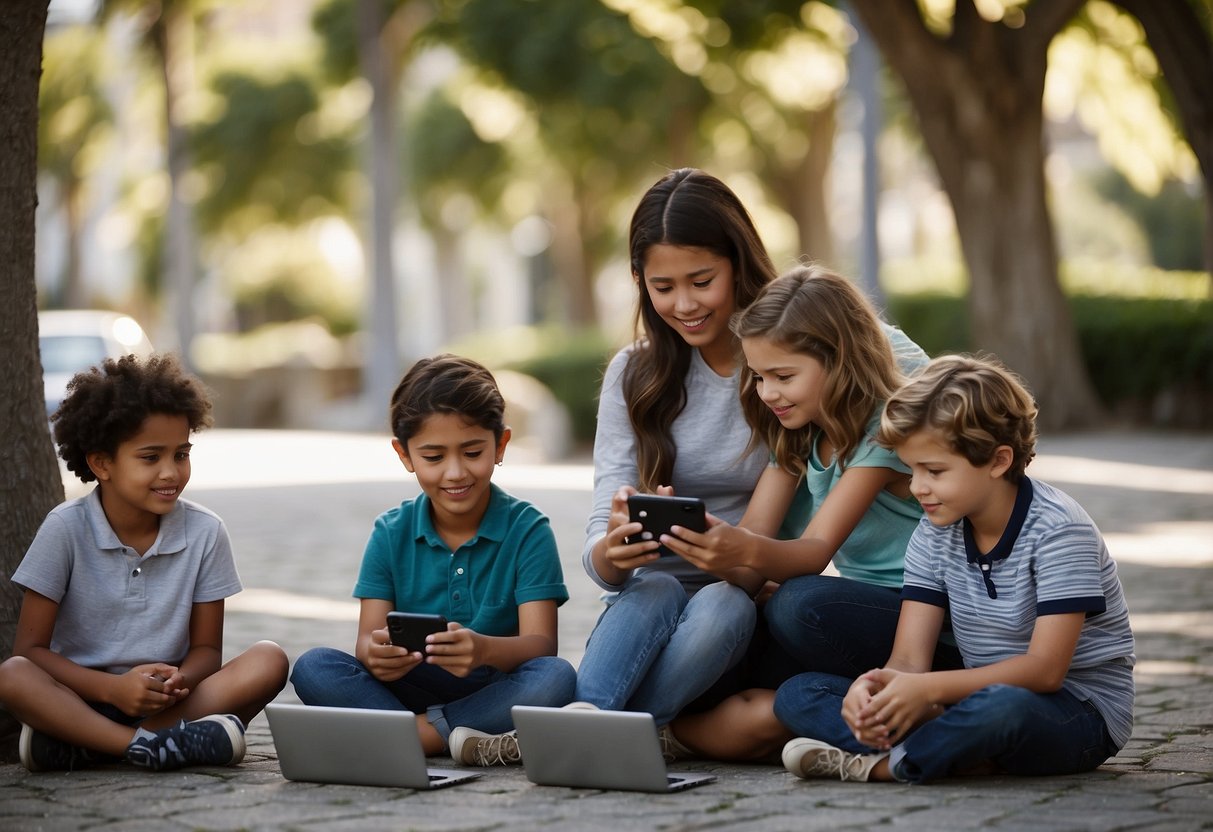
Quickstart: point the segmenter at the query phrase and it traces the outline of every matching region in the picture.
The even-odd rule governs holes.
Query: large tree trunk
[[[372,91],[366,165],[370,188],[369,249],[370,285],[367,300],[364,340],[366,347],[363,392],[368,414],[385,413],[392,391],[399,380],[400,358],[397,296],[393,246],[398,179],[395,139],[395,89],[382,40],[385,17],[383,0],[357,0],[356,12],[360,65]]]
[[[770,185],[781,206],[795,222],[798,230],[799,255],[835,268],[833,239],[827,206],[827,175],[833,154],[837,120],[837,99],[833,99],[823,109],[804,112],[803,128],[808,140],[807,152],[791,167],[780,169],[773,163],[770,178]]]
[[[1113,0],[1140,21],[1176,103],[1184,133],[1200,165],[1205,185],[1204,263],[1213,281],[1213,155],[1213,45],[1207,25],[1201,21],[1187,0]]]
[[[853,4],[890,64],[903,80],[918,117],[920,129],[953,207],[970,280],[969,308],[976,347],[991,351],[1027,380],[1041,408],[1040,424],[1047,428],[1076,427],[1096,422],[1102,411],[1093,392],[1058,277],[1056,242],[1048,210],[1044,174],[1042,94],[1049,42],[1082,4],[1082,0],[1056,0],[1028,5],[1025,23],[1019,30],[981,19],[970,0],[958,0],[951,34],[945,38],[927,31],[914,0],[854,0]]]
[[[28,0],[10,6],[0,17],[0,131],[0,354],[5,357],[6,372],[0,375],[0,574],[0,659],[10,656],[22,597],[9,580],[47,512],[63,498],[63,488],[47,428],[37,337],[37,313],[34,262],[38,96],[43,40],[49,0]],[[0,712],[0,757],[11,759],[15,722],[7,713]]]
[[[179,4],[166,4],[151,30],[152,40],[159,58],[163,77],[167,167],[169,187],[163,256],[165,287],[167,298],[167,326],[162,325],[159,337],[164,345],[176,348],[186,368],[194,368],[191,349],[196,329],[193,299],[195,284],[195,242],[190,207],[185,201],[182,185],[189,167],[188,137],[180,112],[180,105],[193,86],[192,69],[192,23],[188,11]]]

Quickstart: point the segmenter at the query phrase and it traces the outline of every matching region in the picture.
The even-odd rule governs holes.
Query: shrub
[[[1189,427],[1213,426],[1213,416],[1198,404],[1213,397],[1213,299],[1138,297],[1079,294],[1070,297],[1070,306],[1086,367],[1099,398],[1110,408],[1149,419],[1169,421],[1152,403],[1161,396],[1177,396],[1191,400],[1190,406],[1167,408]],[[887,315],[930,354],[970,351],[973,347],[964,297],[939,292],[889,295]]]

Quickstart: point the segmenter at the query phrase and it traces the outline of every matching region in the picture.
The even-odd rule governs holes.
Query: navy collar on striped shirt
[[[978,565],[988,595],[992,600],[997,598],[997,592],[992,576],[992,571],[995,564],[1009,556],[1025,521],[1032,498],[1033,488],[1031,480],[1025,476],[1020,482],[1013,510],[1008,523],[999,540],[988,553],[981,553],[975,540],[971,523],[967,517],[963,519],[964,540],[968,563]]]

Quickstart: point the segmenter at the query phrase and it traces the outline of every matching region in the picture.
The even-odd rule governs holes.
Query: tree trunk
[[[1213,281],[1213,82],[1213,44],[1207,24],[1202,22],[1187,0],[1113,0],[1141,23],[1175,101],[1184,133],[1200,165],[1205,187],[1204,261],[1206,270]]]
[[[1049,429],[1095,424],[1103,414],[1086,373],[1073,323],[1058,278],[1056,242],[1047,206],[1044,172],[1042,96],[1048,44],[1081,4],[1081,0],[1061,0],[1028,6],[1026,23],[1020,30],[982,20],[968,0],[958,1],[951,34],[943,39],[926,30],[914,1],[855,0],[854,5],[888,61],[903,81],[918,117],[920,129],[953,207],[970,281],[969,308],[975,347],[992,352],[1027,381],[1041,407],[1040,426]]]
[[[381,37],[384,23],[384,6],[382,0],[357,0],[356,9],[359,56],[362,71],[372,90],[366,164],[370,190],[369,249],[370,280],[364,328],[364,399],[369,414],[385,413],[392,391],[399,380],[400,361],[397,317],[398,305],[393,251],[394,219],[398,182],[395,141],[395,86],[391,81]]]
[[[85,284],[82,270],[83,212],[82,183],[73,176],[64,186],[62,201],[65,215],[66,237],[66,262],[64,273],[62,297],[66,308],[86,308],[89,304],[89,293]]]
[[[187,129],[181,123],[180,104],[192,87],[192,49],[189,12],[178,5],[167,4],[152,28],[152,40],[160,61],[164,87],[167,168],[169,188],[163,257],[166,300],[166,325],[162,325],[158,340],[165,347],[176,348],[185,367],[193,369],[194,365],[190,352],[196,329],[193,302],[195,282],[195,242],[190,209],[184,198],[182,184],[189,166]]]
[[[7,658],[11,653],[22,596],[7,578],[16,568],[48,511],[63,499],[63,488],[47,428],[37,337],[37,311],[34,262],[38,96],[43,37],[49,0],[12,4],[0,17],[0,136],[0,239],[0,354],[4,355],[7,370],[0,378],[0,558],[0,658]],[[0,712],[0,757],[11,760],[15,723],[7,713]]]
[[[782,207],[792,218],[797,225],[799,250],[797,254],[835,268],[833,239],[827,206],[827,175],[833,153],[836,128],[837,98],[819,110],[805,112],[802,125],[808,140],[808,151],[790,168],[773,170],[771,186]]]

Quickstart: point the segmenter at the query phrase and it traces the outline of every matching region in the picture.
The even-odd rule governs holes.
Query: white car
[[[57,310],[39,312],[39,339],[47,416],[55,412],[66,393],[67,382],[77,373],[99,365],[107,358],[118,358],[132,353],[144,359],[153,353],[152,345],[140,324],[129,316],[109,311],[87,310]]]

